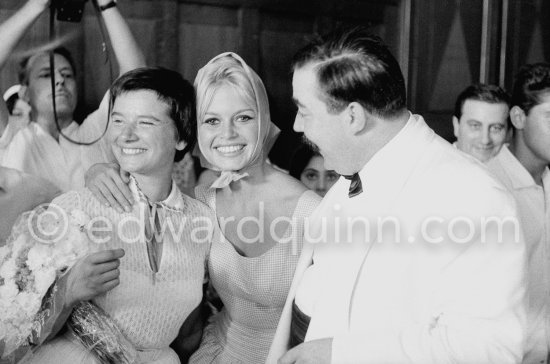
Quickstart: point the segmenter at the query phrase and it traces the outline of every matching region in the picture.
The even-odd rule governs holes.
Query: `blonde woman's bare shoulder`
[[[294,195],[297,197],[301,196],[304,192],[308,190],[306,186],[298,180],[284,172],[274,169],[274,171],[270,177],[270,184],[276,188],[281,194],[288,195]]]

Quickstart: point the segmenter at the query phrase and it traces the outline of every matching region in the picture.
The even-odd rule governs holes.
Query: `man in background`
[[[528,281],[527,335],[525,355],[523,359],[523,364],[547,363],[550,341],[550,221],[550,172],[547,165],[550,164],[550,64],[546,63],[525,65],[517,74],[513,88],[510,116],[513,127],[513,136],[509,146],[503,146],[498,155],[487,163],[488,167],[513,194],[517,202],[521,221],[524,227],[528,261],[527,267]]]
[[[62,134],[77,142],[91,142],[100,138],[107,124],[108,97],[104,99],[98,110],[93,113],[80,125],[73,118],[78,98],[78,93],[74,63],[70,54],[65,48],[59,47],[52,50],[54,54],[54,70],[50,70],[50,58],[48,52],[40,51],[30,56],[23,64],[20,96],[31,105],[31,123],[14,133],[3,133],[10,136],[10,140],[2,140],[2,144],[6,146],[1,154],[0,165],[22,171],[46,179],[63,191],[84,187],[84,173],[92,164],[108,161],[111,157],[107,147],[102,147],[101,143],[92,146],[78,145],[66,139]],[[121,74],[145,65],[144,57],[128,26],[118,9],[117,4],[114,0],[96,0],[106,27],[119,67]],[[0,25],[0,67],[4,66],[19,42],[38,18],[48,10],[52,0],[27,0],[20,9]],[[0,112],[0,132],[8,123],[7,117],[2,117],[5,113]],[[52,97],[55,101],[56,109],[54,113]],[[54,81],[54,89],[52,93],[52,77]]]
[[[456,146],[459,150],[471,155],[484,163],[496,155],[506,140],[509,121],[509,111],[510,97],[502,88],[493,85],[479,84],[468,86],[458,97],[455,106],[453,121],[453,126],[454,134],[457,139]]]

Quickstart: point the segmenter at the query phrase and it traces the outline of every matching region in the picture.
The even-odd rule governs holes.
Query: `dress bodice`
[[[195,218],[209,217],[211,213],[207,206],[182,194],[177,189],[177,195],[173,197],[178,201],[177,208],[164,208],[162,223],[166,228],[162,241],[163,249],[158,273],[153,273],[150,266],[143,230],[144,213],[138,201],[131,212],[122,214],[111,208],[104,206],[94,198],[88,189],[64,194],[53,202],[67,211],[79,209],[86,213],[91,219],[98,218],[110,222],[109,232],[91,236],[93,240],[106,242],[97,245],[98,249],[111,249],[122,248],[126,252],[120,263],[120,284],[109,292],[96,297],[93,301],[110,315],[127,338],[140,350],[146,350],[166,348],[176,337],[181,326],[189,314],[200,303],[210,242],[206,238],[198,242],[193,235],[199,227],[193,222]]]
[[[205,334],[200,348],[190,361],[198,363],[210,362],[227,363],[258,363],[264,361],[284,305],[302,247],[304,231],[304,219],[308,217],[321,199],[313,191],[306,191],[300,197],[291,218],[292,223],[276,245],[258,257],[248,257],[240,255],[230,241],[223,236],[212,244],[208,266],[211,283],[223,302],[224,308],[212,321]],[[216,211],[216,195],[214,189],[203,189],[200,187],[196,189],[196,197]]]

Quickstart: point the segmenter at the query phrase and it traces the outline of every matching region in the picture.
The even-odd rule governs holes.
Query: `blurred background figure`
[[[39,205],[50,201],[62,192],[58,188],[48,181],[42,178],[13,169],[0,166],[0,209],[1,213],[0,220],[0,247],[4,245],[13,224],[21,213],[32,209]]]
[[[31,106],[24,100],[19,95],[21,88],[19,83],[8,88],[8,90],[4,93],[3,97],[8,113],[8,122],[4,130],[0,130],[0,157],[2,154],[2,149],[5,149],[16,133],[27,126],[30,121]]]
[[[6,103],[11,118],[10,123],[13,119],[13,121],[20,122],[25,125],[29,122],[31,109],[30,105],[19,96],[19,92],[21,89],[21,85],[17,84],[12,86],[4,93],[3,98]]]
[[[289,174],[302,182],[305,186],[314,191],[321,196],[324,197],[327,192],[336,182],[339,179],[340,175],[333,170],[327,170],[324,166],[324,159],[318,152],[314,152],[311,148],[304,144],[299,146],[294,153],[290,165]]]

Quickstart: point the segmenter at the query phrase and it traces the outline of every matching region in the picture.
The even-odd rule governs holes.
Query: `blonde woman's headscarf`
[[[239,180],[248,176],[248,173],[242,171],[253,165],[263,162],[267,157],[269,151],[273,145],[280,130],[270,119],[269,106],[267,94],[262,81],[255,71],[251,69],[239,55],[231,52],[225,52],[211,59],[204,67],[200,69],[196,77],[194,84],[197,96],[197,119],[204,117],[206,110],[209,106],[211,99],[205,101],[205,92],[212,84],[222,80],[212,81],[212,75],[218,72],[220,68],[228,69],[237,66],[241,66],[252,88],[255,99],[256,105],[258,125],[258,138],[255,146],[250,158],[242,169],[238,171],[228,170],[223,170],[218,166],[215,165],[200,152],[199,145],[195,147],[194,154],[199,156],[203,167],[221,172],[220,176],[212,183],[211,188],[222,188],[228,186],[231,182]]]

